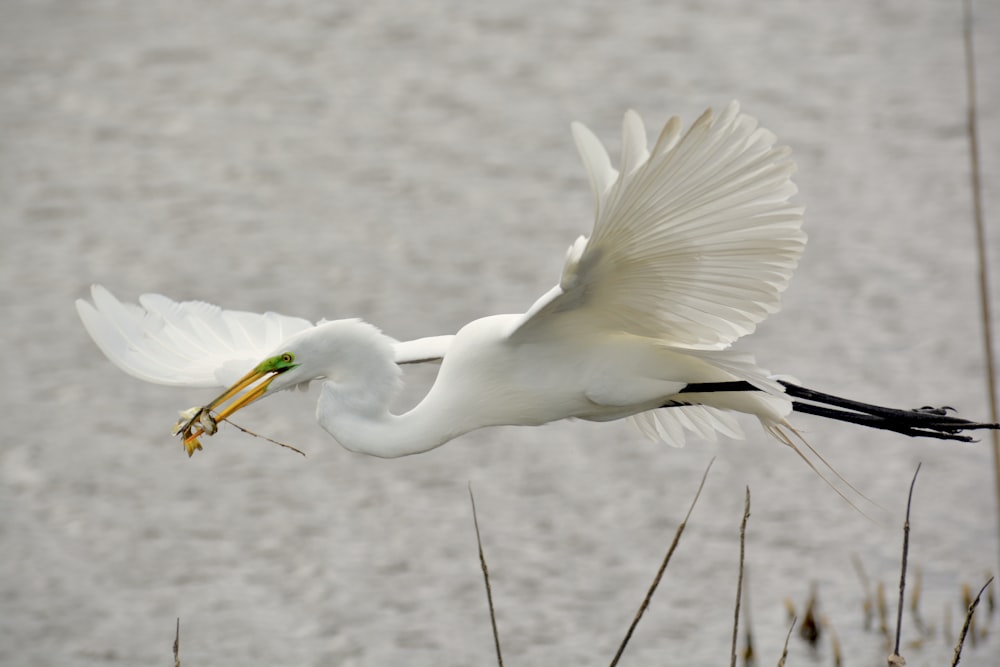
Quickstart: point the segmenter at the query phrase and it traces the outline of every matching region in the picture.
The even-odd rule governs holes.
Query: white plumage
[[[650,153],[641,119],[631,110],[624,116],[621,160],[616,171],[599,140],[580,123],[571,127],[594,193],[596,215],[590,238],[581,237],[568,249],[559,283],[522,314],[496,315],[471,322],[454,335],[398,343],[357,319],[319,323],[282,315],[227,311],[199,302],[176,303],[158,295],[143,295],[138,306],[124,306],[100,286],[93,289],[93,304],[78,300],[79,315],[100,349],[124,371],[146,381],[185,386],[227,386],[246,374],[242,383],[205,408],[213,410],[248,387],[253,387],[217,415],[220,419],[271,391],[325,379],[317,410],[317,421],[347,448],[380,456],[398,456],[425,451],[475,428],[504,424],[540,424],[567,417],[602,421],[634,416],[643,432],[679,445],[685,429],[710,438],[717,432],[736,437],[740,431],[727,410],[753,414],[778,437],[793,404],[749,355],[737,355],[727,348],[775,310],[803,249],[802,208],[788,203],[795,190],[790,152],[732,103],[717,117],[707,110],[683,135],[679,119],[670,119]],[[444,358],[437,379],[422,402],[404,415],[392,415],[387,408],[401,381],[398,364]],[[762,391],[681,393],[690,383],[747,382]],[[192,423],[184,435],[196,441]]]

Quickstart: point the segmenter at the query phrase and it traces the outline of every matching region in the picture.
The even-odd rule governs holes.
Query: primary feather
[[[679,348],[724,349],[776,310],[807,239],[802,231],[802,209],[787,202],[797,190],[789,178],[796,168],[786,147],[775,146],[775,135],[758,127],[755,120],[739,113],[735,101],[717,118],[707,110],[681,138],[679,119],[669,120],[651,154],[646,149],[645,131],[637,113],[627,112],[623,126],[623,147],[620,170],[615,172],[600,142],[582,125],[574,124],[574,134],[597,201],[594,227],[589,239],[582,237],[569,249],[559,286],[536,303],[513,336],[537,336],[558,317],[571,320],[559,326],[624,331],[669,342]]]

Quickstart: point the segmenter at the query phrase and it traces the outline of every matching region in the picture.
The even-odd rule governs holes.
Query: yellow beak
[[[221,421],[261,397],[266,391],[269,385],[278,374],[276,371],[261,371],[256,369],[251,371],[206,406],[206,410],[214,410],[237,394],[260,380],[264,380],[233,401],[229,406],[225,408],[215,416],[216,421]]]

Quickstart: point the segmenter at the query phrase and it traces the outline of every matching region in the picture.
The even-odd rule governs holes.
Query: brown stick
[[[991,421],[996,422],[998,417],[998,391],[995,380],[995,362],[992,343],[993,339],[989,266],[986,249],[986,235],[981,196],[981,184],[978,139],[977,97],[975,77],[975,57],[973,45],[973,16],[971,0],[963,0],[963,37],[965,56],[967,91],[967,132],[969,143],[970,167],[970,184],[973,207],[973,220],[976,236],[980,305],[980,313],[983,335],[985,370],[987,381]],[[994,431],[991,436],[995,483],[997,500],[998,534],[1000,534],[1000,433]]]
[[[263,439],[271,443],[293,451],[305,457],[306,455],[304,452],[292,446],[259,434],[242,427],[228,419],[224,419],[225,422],[233,426],[244,433],[259,438]]]
[[[609,666],[615,667],[629,642],[638,623],[648,607],[672,556],[700,495],[714,460],[714,457],[707,466],[695,495],[684,519],[679,525],[676,531],[672,542],[648,591]]]
[[[740,534],[740,554],[738,576],[737,590],[734,615],[734,625],[732,639],[730,667],[736,667],[737,652],[736,648],[737,644],[739,617],[741,603],[745,556],[745,541],[746,527],[750,513],[750,491],[748,485],[745,492],[745,501],[744,512],[741,523]]]
[[[990,585],[993,580],[993,576],[989,579],[980,590],[976,597],[968,607],[965,620],[957,645],[956,645],[952,667],[956,667],[959,663],[964,642],[972,621],[973,615],[983,593]]]
[[[784,667],[785,663],[788,653],[788,643],[797,619],[797,617],[793,617],[784,643],[783,650],[782,654],[777,664],[777,667]]]
[[[893,653],[889,660],[890,665],[895,664],[892,659],[900,657],[899,652],[906,577],[910,523],[910,513],[914,488],[917,477],[922,464],[918,463],[909,490],[904,528],[904,537],[903,541],[901,570],[894,647]]]
[[[173,645],[173,654],[175,663],[174,667],[181,667],[181,663],[179,657],[179,616],[176,621],[175,638]]]
[[[481,539],[471,481],[468,486],[473,516],[479,557],[484,579],[493,635],[497,657],[499,667],[503,667],[503,663],[494,607],[492,597],[491,587],[487,565],[484,555]]]

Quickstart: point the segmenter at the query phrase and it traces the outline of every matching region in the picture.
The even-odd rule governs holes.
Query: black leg
[[[816,391],[784,381],[779,381],[790,397],[800,399],[791,401],[795,411],[868,427],[892,431],[913,437],[925,437],[964,441],[973,441],[972,437],[963,431],[1000,428],[999,424],[975,422],[947,415],[948,408],[935,408],[925,407],[915,410],[904,410],[868,404]],[[713,383],[695,383],[687,385],[680,393],[702,393],[744,391],[760,391],[745,380]]]

